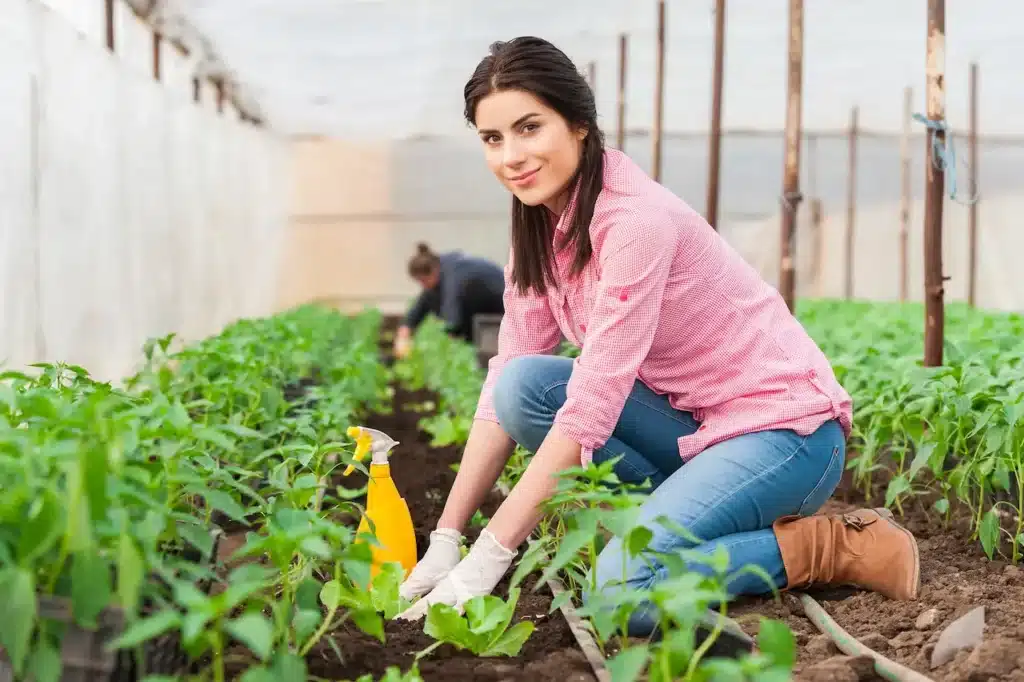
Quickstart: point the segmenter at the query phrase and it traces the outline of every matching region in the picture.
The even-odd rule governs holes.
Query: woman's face
[[[587,130],[571,127],[562,116],[533,95],[522,90],[506,90],[489,94],[480,101],[476,110],[476,126],[483,145],[488,166],[505,187],[528,206],[543,205],[556,214],[560,214],[567,203],[567,187],[578,167]]]

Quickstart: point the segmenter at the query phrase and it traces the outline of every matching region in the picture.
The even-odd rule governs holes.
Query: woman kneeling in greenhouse
[[[590,87],[565,54],[539,38],[522,38],[494,45],[465,86],[466,119],[476,128],[490,169],[513,195],[511,259],[505,271],[505,311],[498,355],[492,359],[458,474],[426,554],[400,588],[406,599],[426,594],[401,617],[418,619],[435,601],[455,605],[492,591],[510,567],[517,549],[535,528],[563,470],[620,457],[614,471],[621,481],[653,484],[639,518],[653,533],[645,555],[633,557],[616,537],[605,546],[593,568],[601,593],[649,588],[669,573],[660,556],[686,549],[710,556],[722,547],[729,551],[729,575],[750,564],[764,574],[738,573],[726,585],[730,595],[759,594],[814,585],[853,585],[896,599],[915,599],[920,581],[916,540],[889,515],[866,509],[838,516],[814,515],[841,481],[853,402],[837,380],[828,361],[776,291],[689,206],[651,178],[623,153],[604,147]],[[458,549],[461,533],[499,476],[516,442],[535,453],[521,478],[463,560]],[[641,608],[632,615],[629,633],[640,637],[655,630],[656,617]],[[552,355],[561,334],[582,349],[577,360]],[[666,517],[701,541],[669,531],[657,519]],[[711,572],[707,566],[690,560],[689,570]]]
[[[468,256],[456,251],[440,254],[434,253],[426,243],[418,243],[416,254],[409,260],[408,274],[420,284],[421,292],[397,330],[394,349],[397,357],[403,357],[410,351],[412,334],[426,316],[431,313],[445,320],[447,334],[473,343],[473,319],[477,314],[502,314],[504,281],[501,267],[487,260]]]

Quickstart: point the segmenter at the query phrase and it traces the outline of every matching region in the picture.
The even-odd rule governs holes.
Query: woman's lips
[[[510,182],[515,185],[521,187],[531,184],[539,171],[539,168],[522,174],[509,179]]]

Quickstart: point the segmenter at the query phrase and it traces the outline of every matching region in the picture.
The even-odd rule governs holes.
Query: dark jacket
[[[438,286],[421,293],[405,317],[404,324],[414,330],[430,312],[444,320],[450,332],[466,335],[471,327],[472,319],[467,319],[476,312],[501,312],[504,287],[504,274],[502,268],[485,259],[465,255],[458,251],[440,254],[440,273]]]

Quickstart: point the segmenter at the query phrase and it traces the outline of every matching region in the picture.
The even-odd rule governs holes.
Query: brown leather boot
[[[778,540],[787,577],[787,590],[817,585],[844,586],[849,585],[878,592],[891,599],[904,600],[916,599],[919,587],[919,560],[917,543],[912,534],[894,521],[890,511],[881,509],[862,509],[842,515],[788,516],[775,521],[773,529]]]

